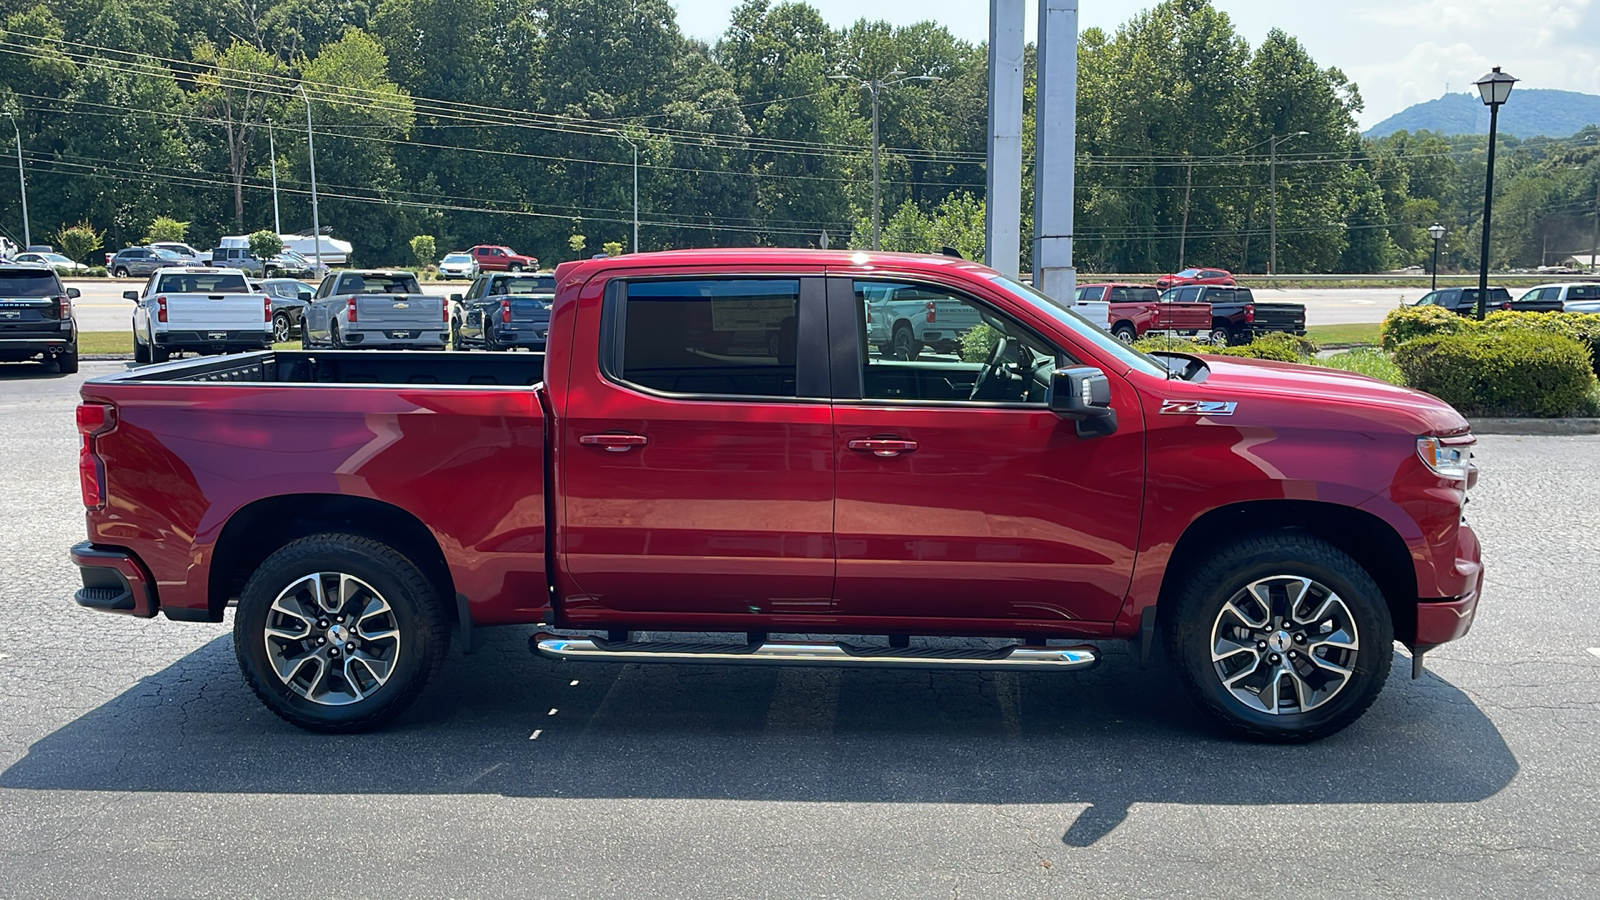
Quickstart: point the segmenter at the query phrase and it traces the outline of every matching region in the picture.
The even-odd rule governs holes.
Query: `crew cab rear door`
[[[1143,430],[1137,401],[1119,373],[1112,373],[1114,406],[1122,407],[1116,434],[1085,438],[1046,407],[1046,389],[1056,366],[1078,361],[994,301],[953,288],[864,271],[827,279],[835,403],[833,451],[837,467],[835,517],[838,560],[835,595],[839,615],[856,620],[874,619],[924,621],[929,634],[947,630],[969,633],[977,620],[1015,628],[1017,622],[1112,621],[1121,607],[1131,576],[1143,488]],[[935,290],[984,321],[967,332],[952,353],[923,352],[913,360],[891,358],[866,339],[865,312],[869,295],[902,288],[923,298]]]
[[[564,617],[575,623],[723,624],[728,616],[817,614],[830,612],[834,572],[833,523],[834,455],[828,380],[824,287],[819,273],[807,269],[727,271],[700,266],[687,275],[673,268],[633,271],[584,288],[580,295],[566,392],[552,391],[561,401],[557,470],[562,476],[563,520],[558,537]]]

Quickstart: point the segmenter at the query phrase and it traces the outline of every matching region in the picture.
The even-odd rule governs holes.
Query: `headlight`
[[[1441,477],[1453,480],[1468,481],[1471,465],[1471,453],[1475,438],[1468,434],[1448,437],[1425,436],[1417,439],[1417,454],[1430,470]]]

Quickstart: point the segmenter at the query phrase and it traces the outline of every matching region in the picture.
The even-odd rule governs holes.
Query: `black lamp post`
[[[1437,222],[1427,229],[1434,242],[1431,291],[1437,291],[1438,259],[1440,244],[1446,233],[1446,228]]]
[[[1484,212],[1483,221],[1479,287],[1476,312],[1479,321],[1485,318],[1490,245],[1490,227],[1498,108],[1506,102],[1517,79],[1501,71],[1497,65],[1492,71],[1475,82],[1480,91],[1482,102],[1490,108],[1490,117]]]

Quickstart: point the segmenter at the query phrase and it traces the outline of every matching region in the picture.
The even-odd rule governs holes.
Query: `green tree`
[[[75,225],[63,226],[53,236],[55,244],[63,254],[77,262],[85,262],[88,255],[104,247],[104,233],[95,229],[88,221],[81,221]]]
[[[187,221],[179,221],[169,216],[158,216],[150,224],[143,238],[143,243],[166,242],[181,242],[185,241],[188,229],[191,223]]]
[[[250,170],[258,132],[285,105],[286,68],[278,58],[248,43],[236,39],[224,50],[206,42],[195,48],[194,60],[205,68],[195,82],[199,88],[197,102],[202,110],[218,120],[228,154],[228,169],[233,191],[235,226],[242,227],[244,222],[243,182]]]
[[[271,230],[263,229],[250,234],[248,239],[250,255],[259,260],[266,261],[277,256],[283,252],[283,242],[281,236]]]
[[[419,267],[426,268],[433,265],[437,260],[436,241],[434,235],[415,235],[409,241],[410,250]]]
[[[581,234],[573,234],[567,239],[568,246],[575,258],[581,258],[586,245],[587,239],[585,235]]]
[[[609,257],[617,257],[622,255],[624,248],[622,243],[618,241],[608,241],[601,246],[603,250]]]

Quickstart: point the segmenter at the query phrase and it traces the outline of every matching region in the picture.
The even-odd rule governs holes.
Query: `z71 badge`
[[[1226,416],[1233,414],[1237,405],[1234,401],[1200,401],[1178,400],[1164,400],[1159,414],[1168,415]]]

